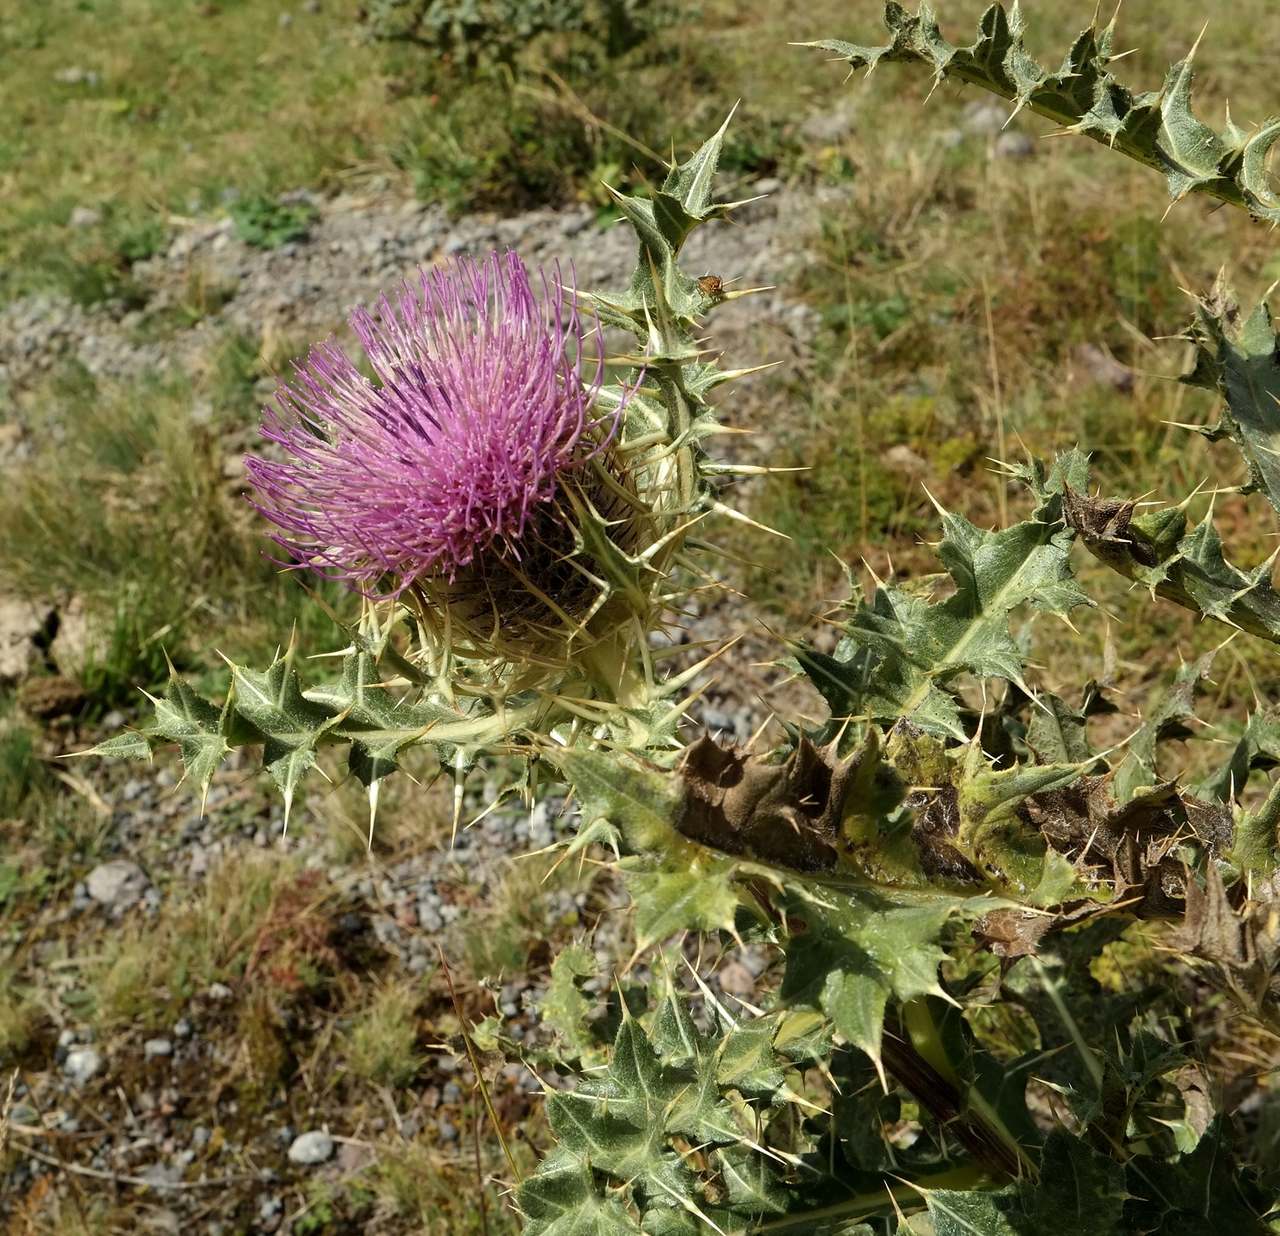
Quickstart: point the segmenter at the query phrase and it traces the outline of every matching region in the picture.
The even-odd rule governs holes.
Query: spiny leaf
[[[729,865],[704,865],[686,872],[662,867],[655,870],[626,871],[626,883],[636,909],[637,947],[645,948],[679,933],[692,930],[703,932],[732,929],[739,900]]]
[[[1024,25],[1016,3],[1008,12],[1002,4],[993,4],[983,16],[977,40],[967,47],[955,47],[943,38],[931,7],[923,3],[914,16],[897,3],[888,2],[883,13],[892,38],[888,44],[871,47],[830,39],[807,44],[831,52],[854,68],[873,68],[883,61],[919,61],[932,68],[935,81],[952,80],[973,84],[1012,101],[1015,111],[1027,108],[1164,173],[1172,200],[1199,191],[1246,209],[1257,218],[1280,223],[1280,202],[1270,185],[1266,157],[1280,136],[1280,119],[1270,119],[1250,135],[1231,124],[1221,135],[1199,121],[1191,110],[1192,65],[1190,56],[1171,68],[1160,90],[1135,94],[1110,72],[1115,21],[1100,30],[1095,24],[1079,35],[1058,71],[1046,71],[1028,54],[1023,37]]]
[[[202,797],[206,794],[214,774],[232,748],[227,736],[234,731],[230,699],[220,710],[199,695],[172,670],[164,697],[155,701],[155,717],[150,732],[156,737],[179,743],[186,774],[200,789]]]
[[[699,1233],[713,1208],[739,1230],[743,1217],[755,1219],[785,1209],[785,1195],[767,1158],[739,1143],[757,1134],[726,1100],[727,1093],[743,1089],[742,1077],[720,1078],[726,1051],[716,1036],[690,1035],[688,1013],[676,1013],[669,1002],[681,999],[669,987],[657,1017],[666,1027],[660,1035],[651,1035],[634,1015],[626,1014],[609,1054],[608,1068],[583,1080],[575,1091],[554,1093],[548,1100],[548,1117],[560,1147],[520,1190],[520,1205],[525,1214],[541,1223],[559,1222],[562,1227],[534,1226],[536,1232],[586,1231],[595,1229],[567,1225],[595,1218],[588,1199],[615,1198],[626,1206],[622,1213],[638,1213],[641,1220],[628,1231]],[[699,1176],[677,1150],[691,1137],[703,1148],[734,1147],[729,1160],[713,1159],[711,1171]],[[752,1057],[767,1060],[773,1021],[747,1028],[753,1039]],[[708,1199],[708,1189],[716,1176],[719,1195],[714,1208]],[[725,1169],[735,1176],[732,1185],[720,1175]],[[729,1027],[730,1037],[744,1031]]]
[[[132,760],[150,760],[152,756],[152,743],[146,733],[134,730],[128,730],[105,740],[89,750],[73,753],[79,755]]]
[[[529,1236],[635,1236],[640,1229],[617,1199],[599,1192],[589,1164],[571,1153],[561,1149],[543,1161],[537,1172],[522,1183],[518,1193],[518,1205],[525,1219],[524,1231]]]
[[[879,586],[870,605],[860,603],[844,627],[845,634],[832,657],[805,648],[795,655],[828,703],[836,721],[849,716],[888,722],[908,720],[930,732],[961,740],[966,738],[957,703],[945,687],[960,672],[1021,682],[1024,657],[1009,631],[1009,617],[1022,606],[1062,615],[1089,601],[1072,579],[1068,558],[1072,534],[1062,521],[1060,497],[1047,493],[1040,509],[1029,519],[1003,531],[983,531],[955,513],[942,512],[944,535],[938,551],[955,587],[951,596],[936,602],[902,588]]]
[[[1136,516],[1137,500],[1095,498],[1088,493],[1087,474],[1064,492],[1066,522],[1095,557],[1122,575],[1148,588],[1156,595],[1192,611],[1273,642],[1280,642],[1280,596],[1272,586],[1270,559],[1245,572],[1227,562],[1211,513],[1188,533],[1188,518],[1180,506]],[[1010,471],[1042,497],[1045,493],[1042,469],[1035,465]]]
[[[632,759],[614,756],[581,746],[549,751],[546,757],[554,762],[578,794],[584,826],[602,818],[619,829],[629,849],[639,851],[659,848],[675,834],[674,824],[683,805],[679,782],[658,770],[644,767]]]
[[[958,827],[953,842],[959,851],[1006,891],[1033,906],[1060,905],[1078,885],[1078,876],[1071,862],[1045,843],[1043,837],[1025,826],[1018,811],[1029,798],[1079,781],[1083,769],[1076,765],[1021,765],[999,770],[989,769],[979,748],[973,743],[967,750],[957,786]]]
[[[937,970],[945,955],[940,944],[941,933],[953,915],[977,916],[995,907],[991,900],[933,894],[850,889],[823,898],[795,896],[788,902],[788,912],[806,927],[789,942],[782,997],[818,1006],[830,1017],[837,1030],[878,1063],[885,1010],[890,997],[905,1001],[915,996],[940,992]]]
[[[1143,789],[1162,784],[1156,763],[1159,745],[1166,738],[1186,736],[1184,723],[1195,718],[1194,696],[1199,684],[1209,672],[1216,653],[1210,652],[1194,662],[1182,664],[1176,672],[1173,684],[1154,699],[1139,729],[1126,744],[1125,753],[1112,781],[1113,794],[1119,803],[1129,802]]]
[[[1245,318],[1221,277],[1209,297],[1198,299],[1196,316],[1185,337],[1196,347],[1195,363],[1182,381],[1218,392],[1227,403],[1216,426],[1201,431],[1213,441],[1228,436],[1235,444],[1249,467],[1251,488],[1262,493],[1276,510],[1280,512],[1280,369],[1276,332],[1267,304],[1261,303]]]
[[[539,1006],[542,1019],[560,1038],[571,1055],[582,1059],[595,1058],[599,1046],[587,1026],[592,1004],[579,990],[579,981],[595,975],[597,971],[596,960],[591,951],[581,944],[575,943],[560,950],[552,961],[550,982]]]
[[[1038,1178],[1019,1181],[997,1191],[924,1190],[924,1196],[937,1236],[1125,1236],[1131,1229],[1125,1225],[1123,1210],[1128,1194],[1123,1166],[1096,1153],[1079,1138],[1057,1131],[1046,1140]]]
[[[1085,764],[1093,754],[1087,735],[1087,717],[1084,709],[1077,709],[1055,694],[1047,691],[1038,697],[1027,729],[1026,742],[1041,764]]]
[[[1268,768],[1280,763],[1280,711],[1273,707],[1263,707],[1250,714],[1229,758],[1195,786],[1195,792],[1199,796],[1225,802],[1242,794],[1246,787],[1250,775],[1256,768]]]

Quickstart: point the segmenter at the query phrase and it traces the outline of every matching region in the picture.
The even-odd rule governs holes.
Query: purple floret
[[[598,323],[584,323],[556,279],[542,278],[542,297],[535,296],[525,266],[515,253],[494,253],[482,262],[463,258],[405,284],[394,301],[382,297],[375,316],[360,308],[349,319],[377,378],[371,383],[333,339],[314,348],[264,412],[262,435],[283,449],[280,459],[246,458],[257,509],[280,529],[271,535],[290,557],[289,566],[315,569],[372,596],[397,595],[426,574],[450,579],[490,548],[520,557],[520,539],[536,512],[555,497],[563,477],[599,449],[604,436],[592,406],[604,375]],[[593,373],[583,375],[583,342],[595,339]]]

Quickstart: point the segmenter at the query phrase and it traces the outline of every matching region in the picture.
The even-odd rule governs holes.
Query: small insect
[[[697,279],[697,287],[706,298],[717,299],[723,295],[723,281],[719,275],[709,274]]]

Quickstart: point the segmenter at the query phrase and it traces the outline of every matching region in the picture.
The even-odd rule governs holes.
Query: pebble
[[[96,86],[101,82],[101,76],[96,70],[87,70],[77,66],[71,66],[59,70],[53,74],[54,80],[60,84],[71,85],[81,85]]]
[[[172,1031],[174,1036],[181,1039],[185,1039],[191,1036],[193,1031],[191,1023],[185,1018],[181,1018],[173,1026]]]
[[[228,986],[220,982],[214,982],[207,990],[207,995],[209,999],[217,1002],[224,1002],[231,999],[233,995],[232,989]]]
[[[114,860],[95,867],[88,875],[86,885],[89,896],[96,902],[114,910],[122,910],[138,901],[142,895],[147,883],[145,874],[137,864],[128,860]]]
[[[87,228],[95,226],[101,222],[102,216],[101,212],[91,207],[83,206],[77,206],[72,210],[68,220],[69,226],[76,228]]]
[[[327,1132],[317,1130],[301,1134],[294,1139],[288,1150],[288,1159],[298,1165],[313,1166],[326,1162],[334,1154],[334,1141]]]
[[[964,127],[971,133],[993,137],[1002,131],[1009,118],[1009,109],[993,102],[975,101],[966,106],[964,117]]]
[[[1036,152],[1036,144],[1030,135],[1019,131],[1006,131],[1000,135],[995,144],[994,152],[997,157],[1019,159],[1031,157]]]
[[[144,1045],[144,1054],[147,1059],[161,1058],[170,1056],[173,1051],[172,1042],[166,1038],[154,1038],[146,1041]]]
[[[102,1054],[92,1047],[78,1047],[68,1052],[63,1069],[69,1080],[76,1085],[84,1085],[100,1072],[104,1064]]]

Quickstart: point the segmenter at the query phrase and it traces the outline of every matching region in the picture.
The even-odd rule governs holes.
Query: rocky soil
[[[0,308],[0,382],[23,384],[63,359],[74,358],[95,376],[126,380],[144,371],[198,365],[214,341],[230,327],[269,346],[282,338],[301,347],[337,328],[353,306],[370,305],[420,267],[457,255],[513,248],[531,265],[558,264],[584,288],[623,287],[635,263],[635,241],[629,228],[621,224],[601,229],[589,206],[531,211],[511,218],[484,216],[451,219],[442,209],[421,203],[339,197],[323,202],[301,192],[290,197],[310,202],[320,213],[307,238],[265,251],[237,240],[232,219],[186,220],[164,254],[132,266],[132,275],[146,291],[146,308],[128,310],[119,302],[87,309],[62,296],[40,295],[21,298]],[[784,192],[780,183],[766,180],[747,189],[772,196],[741,211],[732,225],[713,225],[695,234],[687,251],[689,268],[717,274],[738,287],[777,285],[782,289],[805,259],[797,240],[808,228],[812,200]],[[715,314],[714,343],[736,357],[735,340],[751,324],[803,339],[810,333],[810,311],[781,291],[751,301],[731,303]],[[203,314],[192,328],[161,339],[148,339],[147,323],[199,296]]]

